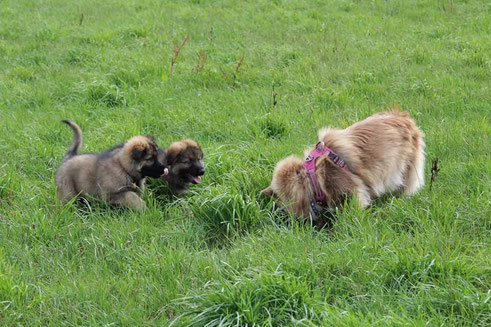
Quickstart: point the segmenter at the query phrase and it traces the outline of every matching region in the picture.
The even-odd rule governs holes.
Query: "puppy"
[[[425,160],[423,134],[406,112],[397,111],[383,112],[374,115],[345,129],[324,128],[319,131],[319,142],[304,161],[294,156],[284,159],[278,163],[274,171],[271,185],[261,192],[266,195],[271,196],[289,212],[295,215],[310,219],[318,225],[324,225],[320,213],[322,208],[334,209],[342,206],[347,198],[353,196],[363,208],[368,206],[372,200],[388,192],[401,192],[406,195],[411,195],[424,185],[424,164]]]
[[[172,143],[165,151],[163,150],[159,150],[159,160],[169,167],[169,174],[162,177],[168,184],[172,193],[175,195],[182,195],[188,190],[191,184],[201,184],[201,177],[205,172],[203,161],[203,153],[198,143],[190,139],[186,139]]]
[[[139,194],[144,191],[146,177],[158,178],[169,172],[166,166],[158,160],[158,147],[152,137],[135,136],[123,144],[118,145],[102,153],[97,153],[78,154],[82,144],[82,132],[80,128],[75,122],[68,120],[62,120],[71,127],[74,133],[74,139],[56,174],[56,181],[58,197],[63,204],[78,195],[84,196],[90,195],[111,203],[120,205],[139,210],[145,208],[145,204]]]

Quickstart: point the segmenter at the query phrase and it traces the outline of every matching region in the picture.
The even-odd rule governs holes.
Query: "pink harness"
[[[305,159],[303,163],[304,168],[307,170],[313,186],[315,195],[315,200],[325,205],[327,204],[327,199],[326,195],[322,190],[318,181],[316,173],[316,168],[315,163],[318,158],[325,155],[335,163],[338,166],[348,171],[350,170],[345,163],[337,154],[337,153],[325,145],[324,142],[318,142],[315,147]]]

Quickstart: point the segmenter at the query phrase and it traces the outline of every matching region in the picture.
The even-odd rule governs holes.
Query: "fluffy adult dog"
[[[172,193],[175,195],[181,195],[187,191],[192,184],[197,184],[201,183],[201,177],[205,172],[203,161],[203,153],[200,146],[196,141],[189,139],[182,140],[172,143],[165,151],[160,149],[159,157],[160,161],[165,163],[165,165],[169,167],[169,174],[162,177],[168,184]]]
[[[388,192],[401,192],[406,195],[411,195],[424,185],[424,159],[425,161],[423,134],[406,112],[395,110],[390,112],[382,112],[374,115],[345,129],[324,128],[319,131],[319,142],[316,147],[304,161],[297,157],[291,156],[279,162],[274,171],[271,185],[261,192],[271,196],[290,213],[312,219],[314,224],[323,225],[320,213],[323,207],[334,208],[342,206],[347,198],[354,197],[362,207],[368,206],[372,200]]]
[[[145,208],[145,204],[139,194],[143,192],[146,177],[160,177],[168,172],[166,166],[158,160],[158,147],[152,137],[138,136],[133,137],[123,144],[118,145],[102,153],[96,153],[78,154],[82,144],[82,132],[80,128],[75,122],[68,120],[62,120],[71,127],[74,133],[74,139],[56,174],[56,181],[58,197],[64,203],[77,196],[93,196],[108,202],[139,210]]]

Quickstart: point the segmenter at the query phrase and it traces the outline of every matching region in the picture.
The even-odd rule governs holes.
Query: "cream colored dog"
[[[343,206],[347,197],[353,196],[363,208],[368,206],[372,200],[388,192],[399,192],[410,196],[424,185],[424,164],[425,160],[423,134],[406,112],[395,110],[390,112],[382,112],[374,115],[345,129],[324,128],[319,131],[319,143],[305,162],[297,157],[291,156],[279,162],[274,171],[271,185],[261,192],[271,196],[288,211],[297,216],[302,216],[322,225],[322,219],[319,214],[322,206],[332,208]]]

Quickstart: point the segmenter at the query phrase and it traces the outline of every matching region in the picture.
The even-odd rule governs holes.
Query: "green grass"
[[[488,1],[466,0],[198,1],[151,1],[129,0],[99,1],[47,1],[5,0],[0,2],[0,295],[0,326],[159,326],[172,324],[179,326],[326,326],[391,325],[400,326],[491,325],[491,212],[490,207],[491,7]],[[258,192],[269,183],[275,162],[315,143],[317,128],[328,125],[342,128],[395,104],[410,112],[426,135],[427,153],[426,176],[428,185],[431,160],[439,157],[441,170],[431,191],[428,186],[411,198],[385,197],[365,211],[350,207],[339,215],[330,232],[286,222]],[[136,134],[153,134],[162,147],[185,136],[198,140],[204,149],[207,171],[202,183],[183,199],[173,199],[153,183],[145,197],[150,207],[144,213],[110,209],[98,204],[80,211],[76,206],[57,204],[53,175],[72,139],[71,131],[59,121],[64,118],[74,119],[84,129],[84,151],[101,151]],[[180,53],[172,75],[169,70],[174,48],[190,33],[190,37]],[[200,52],[208,54],[203,71],[195,70]],[[245,56],[238,72],[235,66]]]

